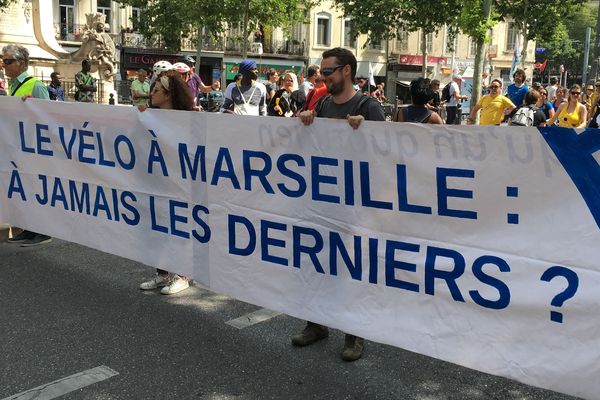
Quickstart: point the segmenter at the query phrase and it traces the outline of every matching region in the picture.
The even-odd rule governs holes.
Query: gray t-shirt
[[[364,102],[359,108],[359,104],[364,95],[358,91],[355,96],[345,103],[341,104],[335,104],[330,96],[326,96],[320,100],[322,103],[316,107],[318,117],[332,118],[337,119],[346,119],[347,115],[362,115],[366,120],[377,121],[384,121],[385,117],[383,109],[380,103],[374,98],[367,96],[366,102]]]

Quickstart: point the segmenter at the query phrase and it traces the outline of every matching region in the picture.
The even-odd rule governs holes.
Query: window
[[[315,42],[317,46],[330,46],[331,40],[331,16],[327,13],[322,12],[317,14],[316,19],[316,38]]]
[[[378,42],[377,42],[370,40],[368,45],[367,48],[368,49],[370,50],[381,51],[384,49],[384,41],[382,40]]]
[[[348,17],[344,21],[344,30],[343,45],[344,47],[355,48],[356,46],[356,37],[352,35],[351,34],[351,21]]]
[[[68,40],[72,39],[71,37],[74,33],[74,17],[75,13],[74,11],[75,3],[74,5],[75,0],[59,0],[59,20],[60,18],[59,26],[60,40]]]
[[[470,38],[469,45],[469,55],[470,57],[474,57],[476,56],[477,48],[477,41],[472,38]]]
[[[111,0],[97,0],[97,12],[104,14],[106,17],[105,22],[110,25],[112,29],[111,10]]]
[[[433,50],[433,33],[428,33],[426,36],[426,45],[427,53],[431,54]]]
[[[395,42],[395,47],[397,51],[408,51],[408,46],[409,32],[402,29],[399,29],[397,32]]]
[[[132,27],[135,32],[139,27],[139,24],[141,12],[141,9],[138,7],[132,7],[132,17],[131,15]]]
[[[518,31],[514,23],[510,23],[507,29],[507,33],[506,50],[509,51],[515,50],[516,44],[517,46],[518,35]]]

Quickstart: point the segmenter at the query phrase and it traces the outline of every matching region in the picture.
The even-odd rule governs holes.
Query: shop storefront
[[[150,72],[154,64],[158,61],[165,60],[174,63],[181,54],[166,52],[160,49],[128,48],[121,48],[121,80],[131,80],[136,78],[138,69],[144,69]],[[221,76],[221,72],[222,58],[212,54],[206,56],[202,55],[200,61],[201,64],[198,72],[204,83],[208,85],[215,80],[219,80]],[[185,52],[182,54],[186,54],[196,58],[196,54]]]

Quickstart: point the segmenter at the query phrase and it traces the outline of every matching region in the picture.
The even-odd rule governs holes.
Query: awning
[[[409,87],[410,85],[410,81],[395,80],[396,84],[400,84],[398,85]]]

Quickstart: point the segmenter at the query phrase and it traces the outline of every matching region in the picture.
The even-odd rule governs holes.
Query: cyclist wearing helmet
[[[170,62],[165,60],[162,60],[155,63],[152,70],[153,72],[152,78],[150,84],[150,93],[152,93],[157,80],[167,72],[173,70],[173,66]],[[148,102],[150,108],[158,108],[153,106],[152,101],[151,95]]]
[[[195,69],[195,59],[188,55],[182,55],[177,58],[177,63],[173,66],[180,66],[180,64],[187,66],[187,71],[183,72],[184,68],[180,67],[181,71],[177,72],[181,72],[191,92],[195,99],[197,99],[199,92],[208,93],[212,91],[211,86],[205,86],[198,74],[196,74]],[[173,69],[178,70],[177,67]]]

